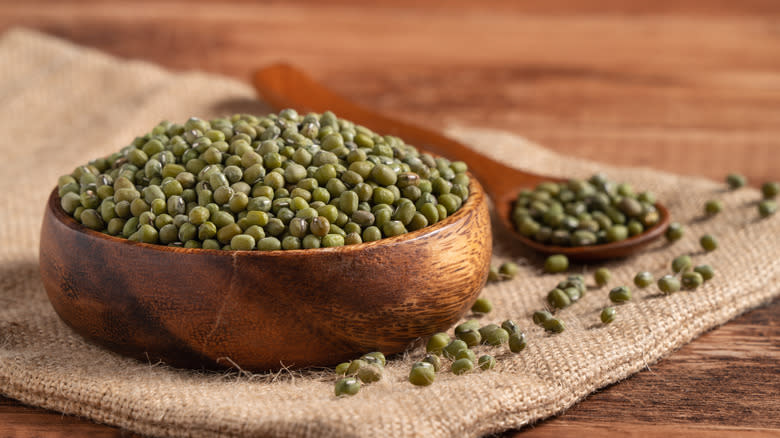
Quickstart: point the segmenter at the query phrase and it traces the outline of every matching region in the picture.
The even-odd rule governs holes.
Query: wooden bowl
[[[160,360],[173,366],[214,368],[234,366],[253,371],[279,368],[332,365],[376,350],[389,354],[403,351],[411,342],[449,328],[472,306],[486,281],[491,255],[491,227],[485,195],[477,180],[472,177],[470,197],[456,213],[442,221],[421,230],[373,242],[336,248],[263,252],[189,249],[139,243],[86,229],[62,210],[56,188],[50,196],[44,216],[40,242],[40,272],[49,298],[58,315],[80,335],[119,353],[154,362]]]

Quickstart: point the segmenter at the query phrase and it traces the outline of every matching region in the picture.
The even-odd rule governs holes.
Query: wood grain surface
[[[196,69],[228,75],[247,81],[254,68],[282,60],[296,64],[343,95],[393,116],[440,125],[463,124],[506,129],[561,152],[617,164],[640,165],[719,180],[732,169],[746,174],[754,185],[780,177],[780,5],[776,0],[714,1],[576,0],[471,2],[466,0],[426,3],[410,0],[265,2],[236,1],[213,3],[202,0],[126,1],[8,1],[0,1],[0,31],[13,26],[27,26],[120,56],[148,60],[176,70]],[[776,301],[708,333],[643,372],[596,393],[559,416],[519,431],[519,436],[604,436],[619,433],[641,436],[780,436],[780,344],[780,304]],[[1,399],[0,406],[0,437],[133,436],[127,432]]]

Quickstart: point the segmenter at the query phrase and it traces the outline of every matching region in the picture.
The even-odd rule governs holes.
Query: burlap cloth
[[[539,258],[496,241],[495,262],[511,259],[525,263],[516,280],[487,286],[484,293],[496,307],[486,320],[497,322],[509,317],[516,319],[529,336],[528,348],[517,356],[501,348],[479,347],[498,358],[496,370],[459,376],[444,371],[430,388],[416,388],[406,381],[410,363],[421,356],[420,348],[389,361],[383,381],[367,386],[355,397],[337,400],[333,395],[333,373],[318,371],[288,371],[266,374],[195,372],[123,358],[86,342],[62,323],[49,304],[39,278],[37,263],[39,231],[44,203],[57,178],[88,159],[112,153],[163,118],[181,122],[192,115],[211,117],[240,111],[267,112],[248,84],[200,73],[172,73],[144,63],[121,60],[28,31],[14,29],[0,38],[0,186],[4,191],[0,205],[0,394],[34,405],[89,418],[146,434],[165,436],[477,436],[521,426],[563,410],[596,389],[635,373],[711,328],[777,296],[780,291],[780,215],[759,221],[754,203],[760,196],[753,188],[724,193],[723,184],[644,169],[621,169],[557,155],[517,136],[499,132],[461,128],[450,129],[447,133],[494,157],[518,166],[553,175],[586,176],[597,170],[656,192],[677,219],[688,225],[687,237],[672,246],[659,241],[639,256],[607,264],[614,274],[612,285],[628,284],[638,270],[651,270],[657,277],[667,272],[670,260],[679,253],[694,253],[694,261],[713,264],[717,276],[699,290],[660,297],[654,287],[635,292],[635,300],[619,308],[618,320],[606,327],[598,322],[599,309],[608,303],[607,288],[592,291],[577,304],[560,313],[569,327],[562,335],[547,335],[530,321],[529,313],[544,306],[544,295],[561,277],[539,274]],[[704,200],[715,197],[722,199],[726,210],[712,220],[698,220]],[[707,232],[719,237],[721,249],[706,255],[698,252],[698,236]],[[592,266],[574,268],[592,271]]]

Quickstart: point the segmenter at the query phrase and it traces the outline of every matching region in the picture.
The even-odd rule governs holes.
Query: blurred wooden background
[[[765,180],[780,180],[780,4],[777,0],[697,1],[552,0],[532,3],[506,0],[476,2],[463,0],[426,3],[414,0],[257,2],[246,0],[211,2],[203,0],[123,1],[0,1],[0,32],[14,26],[27,26],[120,56],[147,60],[175,70],[203,70],[246,80],[255,67],[282,60],[298,65],[348,97],[395,116],[441,124],[464,124],[510,130],[548,147],[577,156],[618,164],[640,165],[721,180],[728,171],[741,171],[756,185]],[[779,303],[775,302],[705,335],[644,372],[593,395],[559,417],[522,430],[523,435],[536,436],[629,433],[645,436],[780,436],[780,344]],[[32,408],[0,397],[0,436],[129,436],[127,432]]]

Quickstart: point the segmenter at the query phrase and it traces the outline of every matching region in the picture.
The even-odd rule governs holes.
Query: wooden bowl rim
[[[385,244],[397,244],[418,239],[428,235],[432,235],[456,223],[485,203],[485,193],[483,187],[471,173],[467,172],[470,178],[469,191],[469,197],[455,213],[440,221],[420,229],[397,236],[387,237],[376,241],[336,247],[288,250],[261,251],[257,250],[230,250],[176,247],[132,241],[121,237],[113,236],[90,229],[80,223],[62,209],[57,187],[54,188],[47,203],[47,209],[51,211],[56,219],[73,230],[83,233],[93,238],[102,239],[114,244],[127,244],[164,252],[187,254],[197,254],[222,255],[232,257],[236,254],[247,255],[254,257],[266,257],[299,256],[307,254],[350,253]]]

